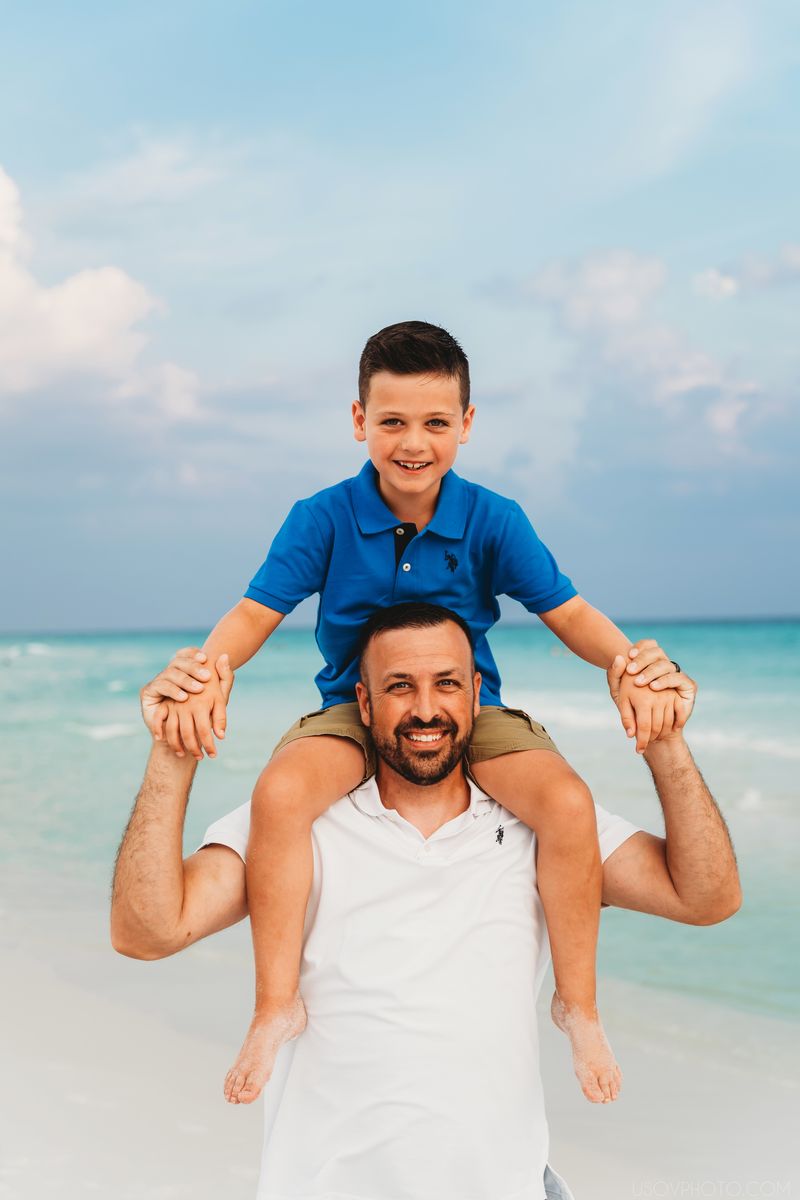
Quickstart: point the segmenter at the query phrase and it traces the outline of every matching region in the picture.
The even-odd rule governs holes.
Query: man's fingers
[[[215,665],[220,684],[223,700],[227,703],[234,681],[234,673],[230,665],[229,655],[223,654],[217,660]]]
[[[187,646],[176,651],[172,657],[175,659],[180,658],[192,658],[196,656],[202,661],[205,661],[206,657],[204,653],[200,648],[193,646]]]
[[[629,660],[627,668],[629,674],[636,674],[651,664],[663,660],[669,662],[668,657],[660,646],[651,639],[638,643],[628,651]]]
[[[175,656],[171,661],[167,670],[175,669],[180,670],[190,677],[203,684],[212,678],[212,671],[197,658],[193,658],[186,656]]]
[[[620,691],[620,683],[625,671],[625,658],[621,655],[616,655],[607,671],[607,678],[610,694],[615,703],[617,703]]]
[[[665,726],[665,719],[668,706],[664,704],[657,704],[651,710],[651,718],[650,741],[656,741],[660,736]],[[670,728],[672,723],[671,718],[666,721],[667,726]]]
[[[661,657],[643,668],[640,667],[634,678],[634,682],[637,686],[642,687],[663,676],[670,673],[674,673],[674,667],[670,660]]]
[[[223,699],[219,696],[214,703],[211,714],[211,723],[212,729],[216,737],[224,740],[226,728],[226,707]]]

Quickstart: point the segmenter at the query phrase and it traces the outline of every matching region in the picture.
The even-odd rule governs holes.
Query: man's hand
[[[650,676],[650,686],[637,688],[628,671],[628,664],[622,655],[617,655],[607,673],[610,694],[618,708],[628,736],[637,738],[636,750],[642,754],[649,743],[678,736],[691,715],[697,692],[697,684],[683,672],[677,672],[670,660],[658,660],[656,665],[658,673]]]
[[[140,695],[143,718],[155,741],[165,741],[180,758],[188,751],[199,761],[203,756],[203,749],[211,757],[217,755],[212,733],[221,739],[225,736],[227,701],[235,679],[227,655],[220,655],[213,671],[205,666],[206,655],[196,647],[185,647],[177,652],[168,667],[142,689]]]

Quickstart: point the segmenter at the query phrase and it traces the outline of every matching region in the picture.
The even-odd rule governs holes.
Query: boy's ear
[[[366,418],[365,411],[360,401],[354,401],[352,407],[352,412],[354,435],[356,441],[363,442],[366,440],[366,435],[365,426]]]
[[[475,405],[470,405],[464,414],[462,420],[462,431],[459,440],[459,444],[465,444],[469,439],[475,412]]]

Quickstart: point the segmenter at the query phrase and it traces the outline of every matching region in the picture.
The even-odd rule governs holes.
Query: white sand
[[[250,985],[249,935],[244,925],[163,963],[139,963],[116,956],[107,944],[105,898],[90,890],[49,888],[22,877],[4,883],[0,935],[3,952],[3,1018],[0,1028],[4,1072],[0,1116],[0,1196],[15,1200],[74,1200],[96,1192],[111,1200],[142,1200],[191,1197],[195,1200],[247,1200],[254,1197],[261,1143],[262,1106],[230,1108],[222,1099],[222,1080],[246,1027]],[[552,1133],[552,1163],[568,1180],[578,1200],[612,1200],[645,1196],[800,1196],[800,1155],[793,1145],[799,1112],[797,1025],[754,1017],[617,982],[605,982],[602,995],[607,1029],[625,1074],[623,1095],[616,1105],[597,1107],[584,1101],[572,1077],[565,1039],[543,1018],[543,1066]]]

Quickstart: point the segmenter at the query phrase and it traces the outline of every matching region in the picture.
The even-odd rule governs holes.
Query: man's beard
[[[437,718],[427,723],[412,719],[403,722],[395,728],[391,737],[377,733],[373,725],[370,730],[376,752],[383,761],[406,780],[419,786],[429,786],[437,784],[447,777],[464,757],[472,734],[473,723],[458,737],[458,727],[445,718]],[[440,746],[430,750],[419,749],[412,751],[403,735],[409,732],[434,732],[445,732],[445,738]]]

